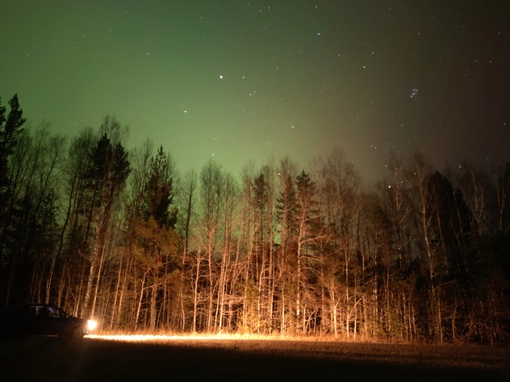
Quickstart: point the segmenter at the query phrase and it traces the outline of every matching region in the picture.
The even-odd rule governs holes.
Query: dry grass
[[[0,345],[0,381],[142,381],[150,379],[180,381],[215,379],[226,381],[245,379],[270,381],[275,380],[281,381],[285,378],[325,378],[346,381],[451,381],[455,380],[510,381],[510,351],[508,347],[453,346],[365,343],[348,343],[336,341],[296,340],[238,336],[184,336],[144,337],[130,337],[129,342],[121,341],[121,337],[97,338],[87,338],[75,344],[50,338],[30,338],[5,340]]]

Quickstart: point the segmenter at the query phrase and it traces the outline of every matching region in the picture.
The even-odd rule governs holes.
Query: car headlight
[[[97,327],[97,321],[93,320],[87,320],[87,327],[88,331],[92,331],[96,329]]]

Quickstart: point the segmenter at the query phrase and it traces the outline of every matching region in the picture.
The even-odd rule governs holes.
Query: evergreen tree
[[[171,164],[162,147],[158,149],[157,155],[151,159],[151,172],[150,177],[146,186],[147,196],[147,204],[145,214],[145,219],[152,216],[161,227],[174,228],[176,223],[177,209],[170,209],[174,199],[173,180],[171,176]]]
[[[108,134],[105,131],[90,154],[91,162],[85,174],[87,194],[89,203],[87,236],[93,239],[93,249],[90,261],[90,267],[83,306],[86,312],[91,305],[91,314],[94,314],[98,288],[104,264],[105,249],[108,245],[111,218],[120,193],[124,187],[128,176],[131,170],[126,151],[120,142],[112,143]],[[112,125],[110,130],[116,129],[119,125],[117,121],[107,119],[104,124]],[[102,129],[106,130],[103,124]]]
[[[1,98],[0,101],[0,205],[5,207],[6,189],[9,183],[8,178],[8,157],[12,154],[17,142],[17,138],[22,131],[22,127],[26,120],[27,119],[22,118],[23,112],[20,107],[17,95],[14,95],[9,102],[10,111],[7,117],[6,114],[6,109],[1,104]]]
[[[10,254],[6,254],[4,247],[8,233],[12,214],[15,207],[15,200],[9,196],[10,183],[9,174],[9,157],[12,155],[17,144],[18,138],[23,130],[22,127],[26,120],[22,118],[23,112],[20,107],[17,95],[14,95],[9,102],[10,112],[6,116],[6,108],[2,106],[0,98],[0,270],[10,262]],[[8,298],[5,303],[8,304]]]
[[[149,173],[145,187],[145,196],[141,207],[140,216],[135,217],[134,231],[136,238],[133,248],[136,257],[144,275],[144,283],[148,283],[149,291],[149,327],[153,329],[169,321],[171,314],[169,302],[173,300],[177,301],[177,297],[171,290],[171,286],[178,281],[176,277],[179,269],[177,257],[178,239],[175,229],[177,210],[172,206],[174,197],[173,186],[173,168],[171,160],[160,146],[156,155],[151,158]],[[140,293],[140,303],[145,302],[141,299],[146,294]]]

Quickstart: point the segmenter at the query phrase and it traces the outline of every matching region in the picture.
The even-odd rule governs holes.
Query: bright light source
[[[86,337],[92,339],[126,342],[152,342],[154,343],[159,342],[163,343],[167,342],[188,341],[205,341],[203,342],[212,341],[237,340],[252,340],[254,339],[259,340],[270,339],[272,338],[261,336],[242,335],[230,334],[226,334],[202,335],[198,334],[186,335],[168,335],[146,334],[90,334]]]
[[[96,329],[97,327],[97,321],[93,320],[87,320],[87,325],[88,331],[92,331]]]

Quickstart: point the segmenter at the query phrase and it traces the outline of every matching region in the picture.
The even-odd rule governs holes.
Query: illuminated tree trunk
[[[103,265],[105,248],[108,244],[106,241],[109,236],[110,223],[112,212],[118,201],[117,199],[131,170],[127,157],[127,153],[119,141],[113,143],[110,137],[117,139],[121,128],[119,123],[114,119],[106,118],[101,127],[104,132],[91,153],[91,165],[88,170],[89,188],[92,194],[90,215],[94,217],[95,238],[92,253],[88,278],[84,297],[83,310],[91,315],[94,315],[95,303]],[[89,310],[89,305],[92,300],[92,305]]]
[[[194,254],[194,263],[195,271],[193,279],[193,305],[192,326],[191,328],[193,333],[196,333],[198,329],[198,319],[199,309],[201,302],[201,292],[200,285],[202,276],[203,278],[201,267],[202,269],[202,263],[203,257],[200,251],[196,251]]]
[[[150,316],[150,329],[153,333],[156,327],[157,311],[158,313],[157,306],[158,308],[157,301],[157,296],[159,288],[159,283],[154,279],[152,287],[150,288],[151,292]],[[158,269],[157,268],[153,270],[153,278],[156,279],[157,278],[157,273]]]
[[[274,198],[275,186],[274,177],[275,171],[272,163],[262,167],[261,173],[254,179],[254,202],[255,206],[254,210],[258,215],[257,219],[259,223],[255,247],[255,259],[257,271],[257,286],[258,290],[257,309],[257,332],[262,333],[268,333],[272,330],[273,318],[272,314],[273,310],[273,274],[274,270],[273,257],[274,227]]]
[[[142,278],[140,281],[140,287],[138,293],[138,299],[137,303],[135,316],[134,325],[135,330],[137,330],[139,326],[140,316],[141,312],[141,308],[145,292],[145,289],[146,273],[144,273]],[[135,289],[136,291],[136,287],[135,285]]]
[[[222,205],[224,193],[224,176],[219,166],[211,161],[201,170],[201,186],[200,190],[201,200],[201,215],[200,234],[201,245],[206,254],[207,274],[204,279],[207,280],[207,287],[206,330],[209,334],[214,328],[214,319],[215,311],[214,306],[215,300],[215,293],[217,285],[217,275],[215,269],[215,262],[214,258],[216,255],[220,231],[220,222],[222,210]]]
[[[253,200],[254,188],[253,190],[254,177],[252,169],[244,168],[242,175],[241,212],[242,225],[241,252],[245,258],[244,263],[244,267],[240,275],[241,305],[240,329],[242,333],[248,333],[253,331],[255,325],[253,324],[256,318],[256,299],[254,299],[254,293],[255,277],[256,271],[254,265],[254,246],[258,222],[256,215]]]
[[[295,299],[290,294],[292,287],[292,278],[295,274],[295,267],[290,260],[294,257],[296,250],[297,214],[297,199],[294,180],[297,172],[295,163],[291,162],[289,158],[284,158],[280,163],[280,167],[278,173],[280,179],[279,192],[276,205],[276,215],[279,229],[278,230],[279,240],[280,244],[277,253],[275,277],[275,288],[277,300],[277,309],[280,331],[285,334],[290,328],[290,321],[288,315],[295,315]]]
[[[264,313],[267,279],[267,248],[266,244],[268,227],[266,218],[268,201],[268,186],[266,176],[262,173],[254,179],[254,210],[256,214],[257,228],[254,247],[254,256],[255,280],[257,287],[257,301],[256,310],[257,314],[256,327],[256,332],[260,334],[262,324],[264,321]]]
[[[117,272],[116,288],[115,288],[113,305],[112,310],[112,315],[110,323],[110,331],[115,327],[119,327],[125,303],[125,297],[128,291],[128,277],[131,273],[133,262],[133,257],[127,247],[122,247]]]
[[[437,338],[441,344],[443,340],[442,315],[441,304],[438,290],[435,284],[436,282],[435,278],[436,274],[435,269],[436,265],[436,261],[430,237],[430,215],[429,211],[431,207],[430,202],[430,196],[426,188],[426,183],[430,173],[429,167],[422,155],[416,154],[414,158],[414,171],[416,192],[418,197],[419,219],[421,237],[424,247],[425,253],[429,295],[430,323],[430,335]]]
[[[225,192],[224,191],[223,231],[222,256],[220,267],[220,274],[218,280],[218,290],[216,306],[215,326],[217,331],[222,331],[224,326],[224,319],[225,311],[227,307],[226,302],[229,294],[227,290],[228,285],[227,281],[229,276],[232,277],[230,258],[232,249],[232,244],[233,222],[236,203],[236,189],[234,180],[231,176],[227,175],[224,182]]]
[[[315,180],[320,194],[321,209],[324,213],[323,222],[328,239],[328,246],[327,255],[325,260],[327,265],[325,283],[329,296],[329,302],[331,313],[330,318],[332,327],[331,331],[337,336],[340,329],[347,336],[350,332],[350,311],[353,307],[350,290],[351,286],[350,270],[352,251],[355,247],[353,243],[355,237],[352,231],[353,214],[356,208],[356,202],[360,181],[359,176],[355,171],[351,162],[347,161],[343,152],[335,148],[331,153],[324,157],[318,157],[314,164],[315,172]]]
[[[181,229],[184,236],[182,249],[181,274],[179,294],[181,317],[181,330],[184,331],[186,327],[187,320],[186,297],[188,291],[187,280],[193,279],[192,274],[187,272],[192,267],[188,266],[190,262],[189,255],[189,244],[192,231],[192,218],[195,205],[195,198],[197,183],[197,178],[195,172],[191,171],[186,174],[183,186],[182,199],[183,199],[180,210],[184,211],[182,218]],[[193,299],[193,303],[194,307],[193,312],[193,331],[196,331],[196,299]],[[194,288],[190,290],[196,292]]]

